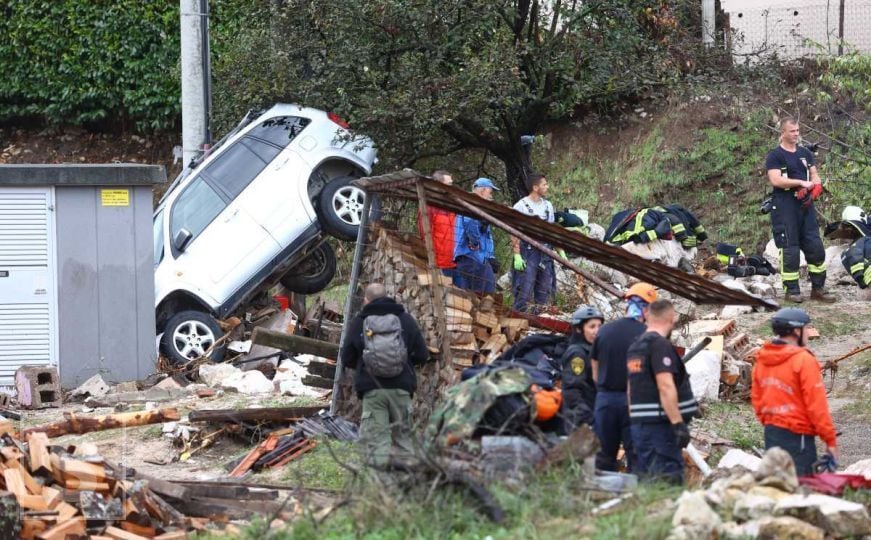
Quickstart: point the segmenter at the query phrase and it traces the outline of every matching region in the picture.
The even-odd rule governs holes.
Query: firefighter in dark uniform
[[[798,124],[793,118],[783,118],[780,123],[780,145],[768,153],[765,164],[769,183],[773,186],[771,217],[772,232],[775,244],[780,251],[781,277],[787,301],[798,303],[803,301],[799,285],[800,252],[805,252],[812,289],[810,299],[830,303],[836,300],[824,290],[826,277],[825,252],[820,236],[814,201],[822,192],[822,186],[812,152],[799,145],[800,133]]]
[[[627,365],[629,393],[629,412],[633,442],[636,454],[636,472],[642,477],[663,480],[677,484],[683,483],[684,462],[681,451],[690,443],[688,423],[698,412],[698,405],[693,395],[683,362],[668,338],[675,324],[675,309],[669,300],[657,300],[649,306],[647,321],[647,331],[631,345],[627,354]]]
[[[593,413],[595,402],[596,390],[590,363],[592,347],[599,329],[604,321],[604,317],[597,307],[583,305],[571,316],[572,331],[567,348],[561,359],[562,373],[562,408],[561,413],[564,434],[569,434],[581,424],[593,425]]]

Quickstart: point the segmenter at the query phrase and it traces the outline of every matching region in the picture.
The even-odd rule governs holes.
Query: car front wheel
[[[161,349],[173,365],[185,364],[205,355],[209,350],[223,334],[218,322],[208,314],[203,312],[190,310],[181,312],[171,317],[166,324],[161,342]],[[219,361],[223,359],[224,353],[224,346],[214,347],[210,355],[211,361]]]
[[[329,234],[341,240],[352,241],[357,239],[358,230],[361,222],[366,192],[350,183],[356,178],[348,177],[338,177],[328,182],[321,191],[318,197],[318,213],[323,229]]]

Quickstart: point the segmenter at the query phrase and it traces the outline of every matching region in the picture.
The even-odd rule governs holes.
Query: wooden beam
[[[190,411],[189,416],[189,422],[230,422],[234,423],[264,421],[282,421],[313,416],[323,409],[323,406],[303,406],[301,407],[267,408],[233,409],[203,410]]]
[[[287,352],[301,354],[309,354],[330,359],[338,358],[339,346],[335,344],[322,341],[301,336],[297,336],[271,330],[260,327],[256,327],[252,333],[251,339],[253,343],[282,350]]]

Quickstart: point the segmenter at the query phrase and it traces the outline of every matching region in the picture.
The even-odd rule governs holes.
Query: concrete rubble
[[[273,382],[268,379],[261,371],[255,370],[251,370],[232,374],[221,381],[219,385],[224,390],[237,392],[241,394],[257,394],[272,393],[274,390]]]
[[[109,385],[104,381],[100,374],[96,374],[84,382],[70,393],[70,398],[75,398],[84,399],[90,397],[100,398],[109,393],[110,389]]]
[[[831,538],[856,538],[871,534],[871,519],[864,505],[838,498],[814,493],[805,488],[800,488],[794,465],[788,453],[777,447],[767,451],[753,472],[742,464],[754,464],[742,454],[729,452],[721,461],[710,485],[705,490],[685,491],[677,501],[672,523],[674,528],[669,536],[671,540],[716,538],[723,539],[756,538],[782,539]]]

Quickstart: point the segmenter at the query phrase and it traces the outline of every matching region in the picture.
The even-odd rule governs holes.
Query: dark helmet
[[[791,333],[792,330],[802,328],[810,324],[811,320],[807,312],[799,308],[790,307],[788,308],[782,308],[773,315],[771,321],[772,329],[776,335],[785,335]]]
[[[601,319],[604,323],[604,317],[600,310],[594,306],[586,305],[582,305],[574,312],[571,318],[571,324],[574,326],[578,326],[591,319]]]

